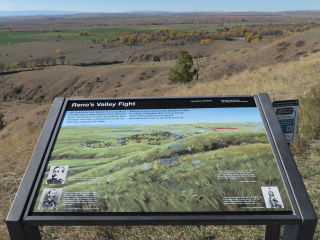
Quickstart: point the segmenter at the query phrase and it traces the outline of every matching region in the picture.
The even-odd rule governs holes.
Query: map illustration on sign
[[[146,213],[165,212],[253,212],[292,211],[264,125],[257,107],[208,107],[158,108],[154,109],[138,108],[134,104],[116,108],[121,103],[114,101],[115,105],[104,103],[102,108],[97,107],[99,102],[94,102],[95,106],[88,104],[79,106],[70,104],[66,110],[37,195],[35,199],[33,213],[38,214],[56,212]],[[50,189],[59,189],[59,201],[56,207],[40,207]],[[277,199],[281,199],[281,207],[271,207],[265,203],[267,191],[273,190]],[[48,183],[50,177],[59,169],[64,180]],[[261,190],[268,186],[267,190]]]

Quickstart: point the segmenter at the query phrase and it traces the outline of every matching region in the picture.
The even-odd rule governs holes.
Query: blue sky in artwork
[[[182,113],[180,108],[176,110],[172,109],[168,110],[164,109],[140,110],[121,110],[122,113],[125,112],[124,117],[120,120],[112,120],[115,116],[119,116],[120,110],[113,110],[67,111],[65,115],[62,125],[63,126],[122,126],[139,125],[162,124],[177,124],[200,123],[219,123],[242,122],[262,122],[259,111],[256,107],[243,107],[241,108],[203,108],[183,109]],[[152,113],[157,112],[159,113],[152,114],[158,117],[157,119],[145,119],[133,120],[129,118],[130,111],[135,113],[145,111],[150,115]],[[158,118],[165,115],[171,117]],[[140,117],[144,115],[139,114]]]
[[[250,0],[227,0],[223,1],[219,0],[167,0],[157,1],[135,0],[137,1],[125,0],[113,1],[107,0],[93,0],[89,1],[85,0],[57,0],[53,1],[43,0],[0,0],[0,11],[21,11],[25,10],[32,11],[67,11],[90,12],[117,12],[140,11],[159,11],[182,12],[207,11],[225,11],[230,12],[234,11],[238,12],[245,11],[282,11],[305,10],[320,10],[320,0],[309,0],[305,1],[297,0],[270,0],[266,1]]]

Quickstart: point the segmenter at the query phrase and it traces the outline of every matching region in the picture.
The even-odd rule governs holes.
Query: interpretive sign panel
[[[303,240],[312,240],[317,222],[317,218],[269,98],[266,94],[241,96],[156,98],[106,99],[74,99],[56,98],[51,109],[6,220],[11,239],[37,240],[41,238],[38,226],[44,225],[174,225],[196,224],[227,225],[237,224],[246,225],[266,225],[265,240],[278,239],[280,234],[280,225],[285,225],[282,239]]]
[[[200,213],[285,214],[292,213],[292,209],[262,116],[253,97],[237,97],[229,98],[153,99],[119,100],[72,100],[68,101],[61,123],[36,195],[33,202],[32,215],[42,215],[94,213],[104,214],[193,213]]]

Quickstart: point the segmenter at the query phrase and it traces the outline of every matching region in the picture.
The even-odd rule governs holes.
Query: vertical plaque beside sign
[[[288,142],[293,142],[295,138],[296,132],[297,119],[298,113],[298,109],[299,101],[297,100],[287,100],[283,101],[274,101],[272,104],[273,107],[283,132]]]

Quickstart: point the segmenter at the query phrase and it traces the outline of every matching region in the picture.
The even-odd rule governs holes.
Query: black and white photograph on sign
[[[261,187],[265,202],[266,206],[266,208],[284,208],[284,206],[279,192],[278,187]]]
[[[45,188],[43,191],[40,202],[38,208],[40,210],[56,210],[58,206],[60,199],[61,194],[62,192],[62,188]]]
[[[51,166],[46,183],[49,184],[64,184],[68,170],[68,167],[70,166]]]

